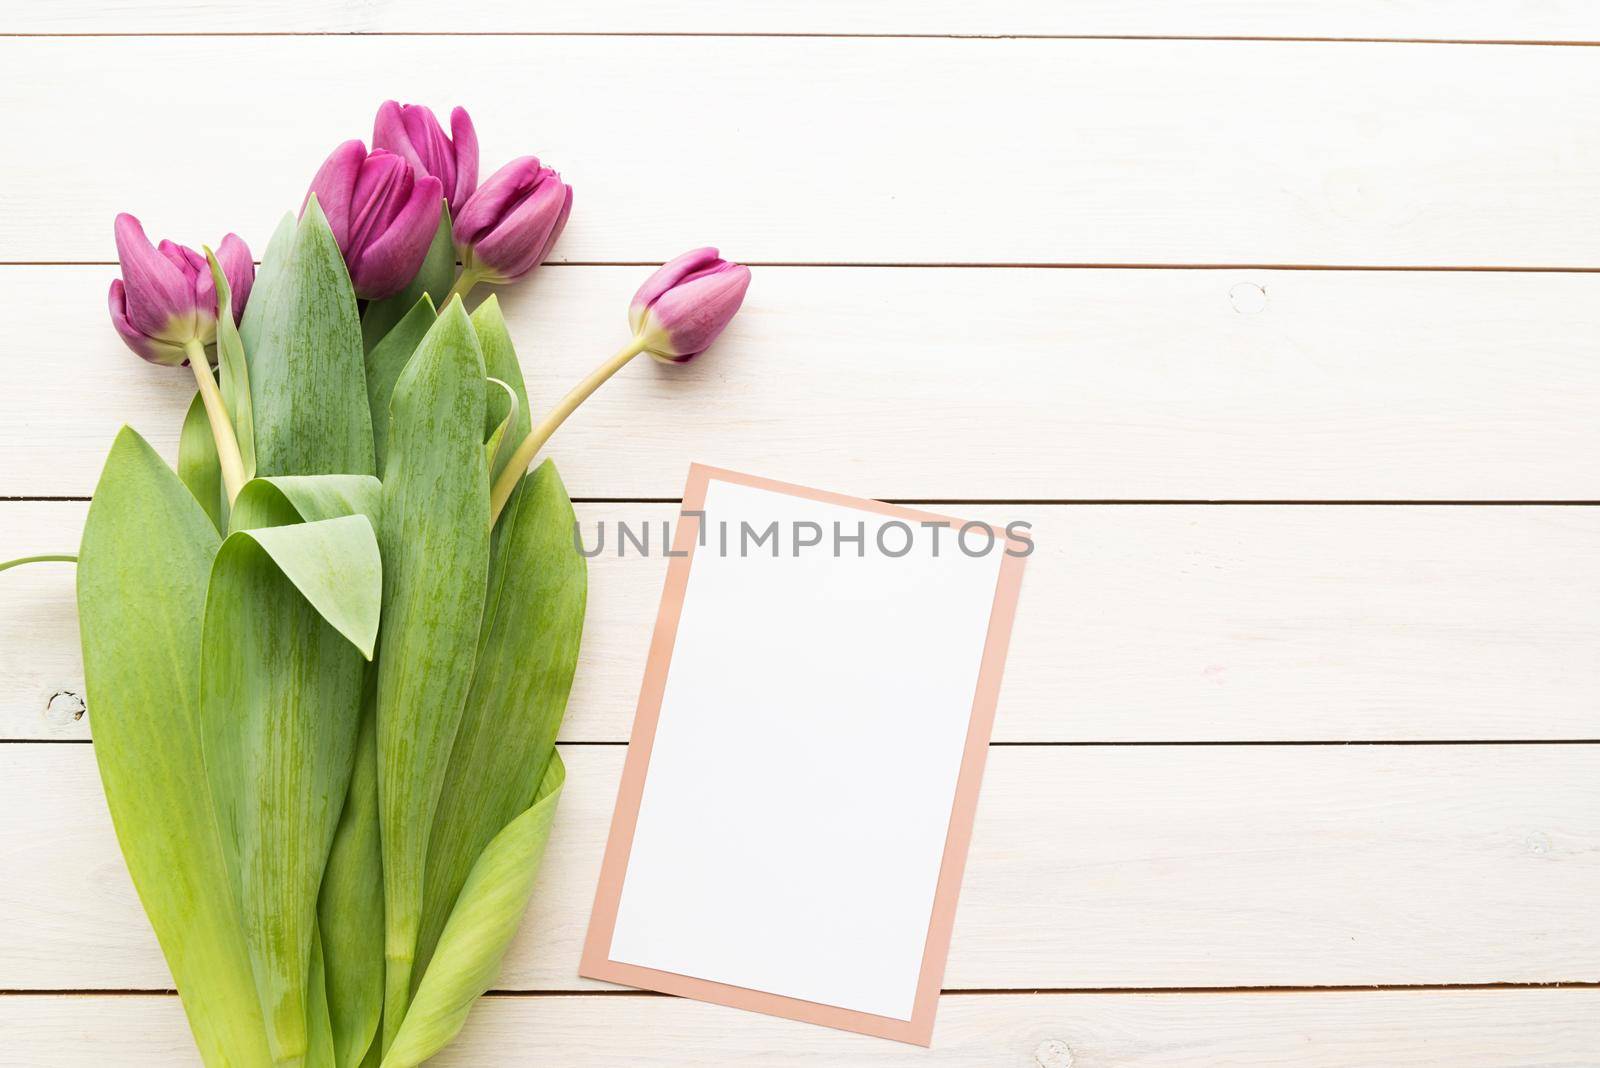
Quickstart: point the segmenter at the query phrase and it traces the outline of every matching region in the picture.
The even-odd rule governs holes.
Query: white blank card
[[[581,969],[588,976],[914,1042],[928,1043],[1027,541],[991,527],[695,465],[691,470],[657,626]]]

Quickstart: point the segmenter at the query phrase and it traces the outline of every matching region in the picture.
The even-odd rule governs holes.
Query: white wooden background
[[[824,1066],[1600,1065],[1600,112],[1600,6],[1578,0],[1099,0],[471,3],[408,0],[71,0],[0,7],[0,338],[0,557],[74,548],[95,476],[116,425],[129,420],[171,457],[191,384],[124,352],[103,315],[116,210],[193,245],[236,228],[258,249],[333,143],[365,134],[382,97],[472,108],[489,165],[534,150],[577,186],[577,209],[552,266],[504,298],[537,405],[622,339],[625,301],[649,265],[706,241],[757,267],[746,311],[714,353],[684,368],[631,367],[565,428],[553,447],[586,521],[668,517],[691,458],[852,492],[1034,523],[1040,550],[1028,573],[932,1052],[579,980],[577,959],[662,573],[661,560],[595,560],[583,662],[563,738],[571,776],[534,909],[499,983],[444,1064]],[[147,1066],[193,1063],[180,1011],[116,850],[92,765],[69,567],[52,564],[0,577],[0,1065]]]

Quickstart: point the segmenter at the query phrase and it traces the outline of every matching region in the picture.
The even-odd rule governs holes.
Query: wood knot
[[[1247,315],[1257,314],[1266,309],[1268,299],[1265,287],[1254,283],[1242,282],[1234,285],[1229,291],[1229,299],[1236,314]]]
[[[63,690],[55,692],[47,701],[43,716],[47,722],[54,725],[66,725],[81,720],[86,712],[86,703],[80,695],[70,691]]]
[[[1066,1043],[1055,1039],[1049,1039],[1040,1043],[1033,1053],[1038,1068],[1072,1068],[1074,1060],[1071,1050]]]

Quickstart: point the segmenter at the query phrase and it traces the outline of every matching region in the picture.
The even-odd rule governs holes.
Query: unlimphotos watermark
[[[914,522],[898,519],[869,523],[864,519],[853,524],[837,521],[827,524],[808,520],[772,521],[762,526],[743,520],[735,522],[710,520],[704,510],[682,510],[678,520],[695,519],[697,547],[714,549],[720,556],[798,557],[806,553],[830,553],[833,557],[879,555],[889,558],[903,558],[922,546],[934,557],[955,552],[977,559],[997,551],[1024,558],[1034,551],[1030,522],[1018,520],[1009,523],[1002,529],[977,521],[922,520]],[[673,522],[595,521],[591,534],[586,535],[579,520],[573,523],[573,547],[587,559],[611,553],[618,557],[687,556],[687,549],[674,549]]]

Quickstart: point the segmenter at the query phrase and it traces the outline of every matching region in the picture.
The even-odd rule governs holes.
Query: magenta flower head
[[[687,252],[661,267],[639,288],[630,305],[629,320],[637,338],[653,357],[668,362],[684,362],[706,350],[723,331],[740,308],[751,278],[749,268],[720,258],[717,249],[708,247]]]
[[[379,299],[394,295],[406,287],[418,273],[436,231],[443,204],[443,185],[436,176],[418,174],[404,157],[381,149],[368,152],[360,140],[351,140],[338,146],[313,178],[306,202],[314,193],[341,250],[358,298]]]
[[[563,229],[571,210],[573,192],[553,169],[542,166],[538,159],[530,156],[513,160],[491,175],[466,202],[453,224],[453,239],[463,257],[464,271],[480,281],[501,285],[525,276],[545,260]]]
[[[114,327],[134,353],[154,363],[178,367],[188,360],[186,344],[212,345],[216,340],[217,292],[206,257],[195,251],[165,239],[153,247],[136,218],[124,212],[116,217],[114,231],[122,277],[112,281],[107,301]],[[256,273],[250,251],[243,240],[229,232],[217,246],[216,257],[231,290],[231,312],[236,323],[242,315]]]
[[[446,135],[439,121],[428,107],[417,105],[402,105],[391,99],[380,106],[375,120],[372,142],[373,148],[389,151],[408,160],[420,173],[433,176],[441,182],[445,198],[453,215],[460,210],[477,186],[480,149],[472,122],[465,109],[456,106],[451,113],[451,137]]]

